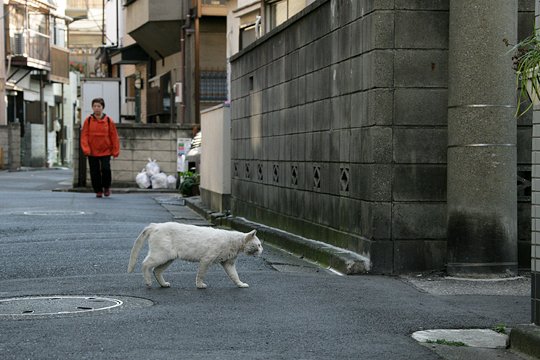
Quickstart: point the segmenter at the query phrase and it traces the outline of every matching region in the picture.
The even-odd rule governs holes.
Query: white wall
[[[201,182],[200,187],[209,191],[220,194],[231,194],[231,151],[230,128],[230,107],[220,105],[201,112],[201,122],[202,140],[200,170],[201,176]]]

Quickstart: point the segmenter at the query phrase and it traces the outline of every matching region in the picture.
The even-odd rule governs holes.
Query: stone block
[[[394,273],[403,273],[420,271],[424,271],[425,269],[444,270],[446,263],[446,241],[442,240],[394,240]]]
[[[364,111],[366,115],[362,119],[361,126],[390,125],[393,123],[393,115],[394,117],[393,107],[394,95],[392,90],[380,89],[373,89],[366,92],[365,97],[366,101],[365,105],[366,109]]]
[[[338,159],[339,159],[340,155],[340,139],[341,131],[337,130],[330,130],[329,134],[330,140],[330,145],[328,150],[329,152],[329,158],[333,160]]]
[[[111,161],[111,169],[114,171],[126,171],[133,172],[134,170],[138,173],[141,169],[133,169],[133,161],[128,161],[117,159],[115,159]]]
[[[447,49],[449,36],[448,32],[449,26],[449,16],[448,12],[434,11],[396,11],[395,16],[395,47],[407,49]]]
[[[341,96],[333,97],[330,102],[332,109],[332,114],[330,118],[331,122],[331,129],[339,129],[350,128],[351,124],[351,95],[343,95]]]
[[[304,133],[300,133],[296,134],[296,146],[297,150],[293,155],[293,160],[301,161],[305,161],[306,159],[306,139],[308,135]]]
[[[415,128],[410,129],[406,128],[395,128],[393,142],[393,158],[396,163],[402,163],[415,164],[419,163],[434,164],[442,164],[446,163],[447,153],[447,146],[446,142],[447,136],[447,130],[444,128],[431,128],[427,129]]]
[[[361,205],[360,216],[358,220],[359,226],[358,233],[362,236],[371,239],[391,239],[391,204],[388,202],[379,202],[361,201]]]
[[[447,89],[420,89],[398,88],[394,94],[394,124],[399,125],[434,125],[443,126],[447,125],[447,110],[448,104]]]
[[[342,129],[344,130],[339,130],[339,161],[342,163],[349,163],[350,161],[351,145],[351,130],[349,129]],[[331,157],[331,159],[335,159],[335,157]]]
[[[430,1],[422,0],[395,0],[395,9],[412,10],[449,10],[449,0],[428,0]]]
[[[362,149],[362,140],[363,128],[352,128],[350,134],[350,156],[350,161],[353,163],[361,163],[363,158]]]
[[[323,172],[324,179],[327,180],[323,184],[322,191],[330,194],[336,197],[340,195],[340,191],[341,165],[338,163],[331,162],[333,163],[325,163],[323,167],[322,166],[323,170],[327,170],[327,173]],[[339,215],[338,209],[336,209],[336,213],[332,215]],[[334,223],[336,227],[340,224]]]
[[[353,57],[362,54],[364,51],[363,45],[364,43],[364,37],[362,34],[363,22],[366,20],[363,18],[358,18],[350,25],[352,26],[351,33],[352,33],[350,45],[351,48],[350,53],[351,57]]]
[[[350,92],[355,92],[364,90],[362,77],[363,75],[363,66],[364,56],[355,56],[350,59],[350,67],[349,71],[350,71],[349,75],[347,79],[350,83],[348,87]],[[339,93],[339,89],[332,89],[332,95]],[[333,72],[333,82],[335,82],[335,77],[337,80],[337,76],[336,72]]]
[[[389,50],[375,50],[365,55],[363,79],[364,87],[366,89],[370,89],[375,87],[380,88],[394,88],[394,77],[397,78],[398,74],[394,75],[395,67],[398,68],[398,64],[394,65],[394,52]]]
[[[446,203],[394,203],[392,213],[392,235],[395,240],[400,239],[446,239],[447,222],[446,215]]]
[[[328,66],[331,62],[332,58],[332,34],[328,34],[323,37],[314,41],[313,45],[314,47],[314,52],[316,55],[314,61],[314,70],[316,71]]]
[[[366,92],[356,92],[351,95],[351,128],[358,128],[362,126],[367,122],[367,108],[366,104],[367,100],[366,101],[367,96]]]
[[[389,127],[384,127],[374,126],[376,127],[363,128],[361,131],[361,139],[360,144],[361,157],[360,159],[362,163],[374,163],[383,164],[392,162],[392,136],[393,130]]]
[[[313,103],[313,131],[318,131],[329,130],[331,126],[332,122],[332,107],[330,99],[325,99],[320,101]]]
[[[388,241],[370,241],[370,258],[372,267],[371,270],[372,273],[383,274],[393,274],[393,256],[394,258],[393,249],[393,241]]]
[[[351,164],[350,168],[351,182],[351,188],[350,197],[355,199],[375,201],[391,201],[391,192],[392,178],[391,165],[367,164]]]
[[[446,166],[432,165],[396,165],[393,170],[394,174],[393,199],[396,201],[446,201]]]
[[[396,50],[394,54],[394,83],[395,87],[433,87],[446,88],[448,85],[448,50],[414,50],[408,49],[406,50]]]
[[[367,21],[367,25],[369,30],[368,40],[364,45],[364,52],[376,49],[393,49],[395,46],[396,37],[400,35],[396,28],[394,11],[377,11],[368,15],[364,20]],[[393,36],[395,32],[397,35]]]
[[[389,10],[394,9],[394,1],[396,0],[362,0],[364,13],[367,13],[378,10]]]

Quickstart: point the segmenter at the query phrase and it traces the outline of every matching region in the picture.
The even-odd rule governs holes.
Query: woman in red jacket
[[[117,131],[113,120],[103,112],[105,105],[103,98],[97,98],[92,100],[92,107],[93,113],[85,119],[82,130],[81,137],[81,147],[84,155],[88,157],[92,186],[97,198],[101,198],[103,195],[110,196],[110,188],[112,180],[110,161],[111,155],[115,158],[119,156],[119,140]]]

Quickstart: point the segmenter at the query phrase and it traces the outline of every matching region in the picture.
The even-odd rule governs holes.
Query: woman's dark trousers
[[[91,181],[93,189],[95,193],[102,192],[104,188],[110,188],[112,179],[111,175],[110,160],[110,156],[97,157],[89,156],[88,158],[90,169]]]

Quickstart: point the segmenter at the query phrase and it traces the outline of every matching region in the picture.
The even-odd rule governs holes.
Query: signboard
[[[179,172],[183,172],[188,170],[188,164],[187,166],[186,156],[189,151],[191,147],[191,138],[178,138],[177,141],[177,171]]]

